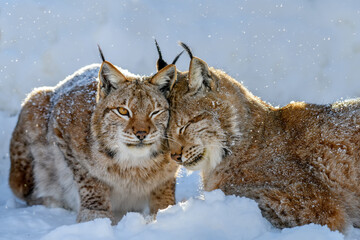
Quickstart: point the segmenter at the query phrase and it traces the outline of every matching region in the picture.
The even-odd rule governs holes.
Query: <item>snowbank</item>
[[[14,209],[0,212],[5,214],[0,223],[0,230],[4,231],[3,239],[17,239],[66,240],[133,239],[165,240],[172,239],[236,239],[249,240],[253,239],[262,240],[285,239],[298,240],[308,239],[327,240],[337,240],[344,239],[344,236],[337,232],[332,232],[326,227],[311,224],[306,226],[290,229],[278,230],[271,227],[270,223],[263,218],[255,202],[249,199],[231,196],[226,196],[219,190],[205,194],[205,200],[193,199],[178,204],[160,212],[156,221],[150,222],[139,213],[128,213],[117,226],[112,227],[109,219],[97,219],[87,223],[74,224],[75,214],[61,209],[47,209],[41,206]],[[28,229],[37,229],[31,231]]]

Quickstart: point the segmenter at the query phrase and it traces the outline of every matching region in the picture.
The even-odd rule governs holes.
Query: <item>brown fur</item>
[[[209,68],[201,59],[194,57],[191,62],[189,72],[180,73],[170,93],[171,115],[168,132],[173,159],[191,170],[201,169],[205,191],[220,189],[226,194],[249,197],[258,203],[263,215],[275,226],[280,228],[297,226],[312,223],[326,225],[333,230],[345,231],[350,224],[360,228],[360,189],[359,185],[360,169],[360,100],[352,100],[326,105],[319,105],[296,102],[281,108],[274,108],[253,95],[241,84],[220,70]]]
[[[88,221],[98,217],[110,217],[114,223],[129,211],[144,212],[148,206],[151,214],[155,214],[158,210],[175,203],[175,177],[177,166],[170,158],[167,142],[164,136],[168,121],[168,103],[160,89],[175,76],[176,69],[174,65],[169,65],[151,77],[140,77],[129,73],[125,75],[108,62],[104,62],[99,71],[99,65],[94,65],[80,70],[53,88],[43,88],[35,90],[25,100],[11,140],[10,149],[11,166],[9,181],[10,186],[15,195],[29,204],[41,204],[66,208],[78,211],[78,222]],[[118,110],[119,106],[125,108],[129,111],[129,116],[121,115]],[[98,72],[100,80],[96,80]]]

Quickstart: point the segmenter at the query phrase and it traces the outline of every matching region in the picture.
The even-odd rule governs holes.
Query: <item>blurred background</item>
[[[147,75],[155,72],[155,65],[157,54],[154,43],[154,37],[158,40],[165,59],[169,62],[182,50],[176,43],[181,40],[191,47],[195,55],[203,59],[211,66],[222,69],[249,88],[256,95],[276,106],[282,106],[291,101],[305,101],[315,103],[326,103],[338,100],[360,96],[360,1],[316,0],[283,1],[277,0],[246,0],[226,1],[204,0],[200,1],[188,0],[177,1],[161,0],[154,1],[144,0],[86,0],[66,0],[60,1],[30,0],[0,0],[0,112],[8,116],[17,114],[22,100],[33,88],[46,85],[52,86],[81,67],[100,61],[96,44],[100,44],[107,60],[136,74]],[[180,70],[188,70],[189,58],[184,54],[177,63]]]

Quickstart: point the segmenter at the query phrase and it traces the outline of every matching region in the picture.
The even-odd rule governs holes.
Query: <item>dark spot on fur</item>
[[[113,158],[115,157],[116,153],[117,152],[108,148],[106,148],[105,147],[104,152],[108,157]]]
[[[103,117],[109,112],[113,109],[107,108],[106,108],[103,113],[102,116]]]
[[[54,134],[58,137],[62,139],[63,139],[63,136],[61,132],[58,128],[54,128]]]
[[[285,218],[287,215],[287,214],[283,209],[280,213],[280,215],[284,216]]]
[[[223,148],[223,157],[225,157],[231,155],[231,151],[227,150],[229,149]]]
[[[158,151],[153,152],[151,154],[151,158],[155,158],[159,156],[160,152]]]
[[[165,85],[159,89],[161,93],[166,93],[170,91],[170,86],[169,85]]]

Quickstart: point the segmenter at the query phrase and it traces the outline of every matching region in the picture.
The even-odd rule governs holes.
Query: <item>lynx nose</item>
[[[180,154],[174,153],[176,154],[171,154],[171,158],[178,163],[182,163],[181,157],[183,156]]]
[[[144,140],[147,135],[147,132],[145,131],[138,131],[135,133],[136,137],[140,140]]]

